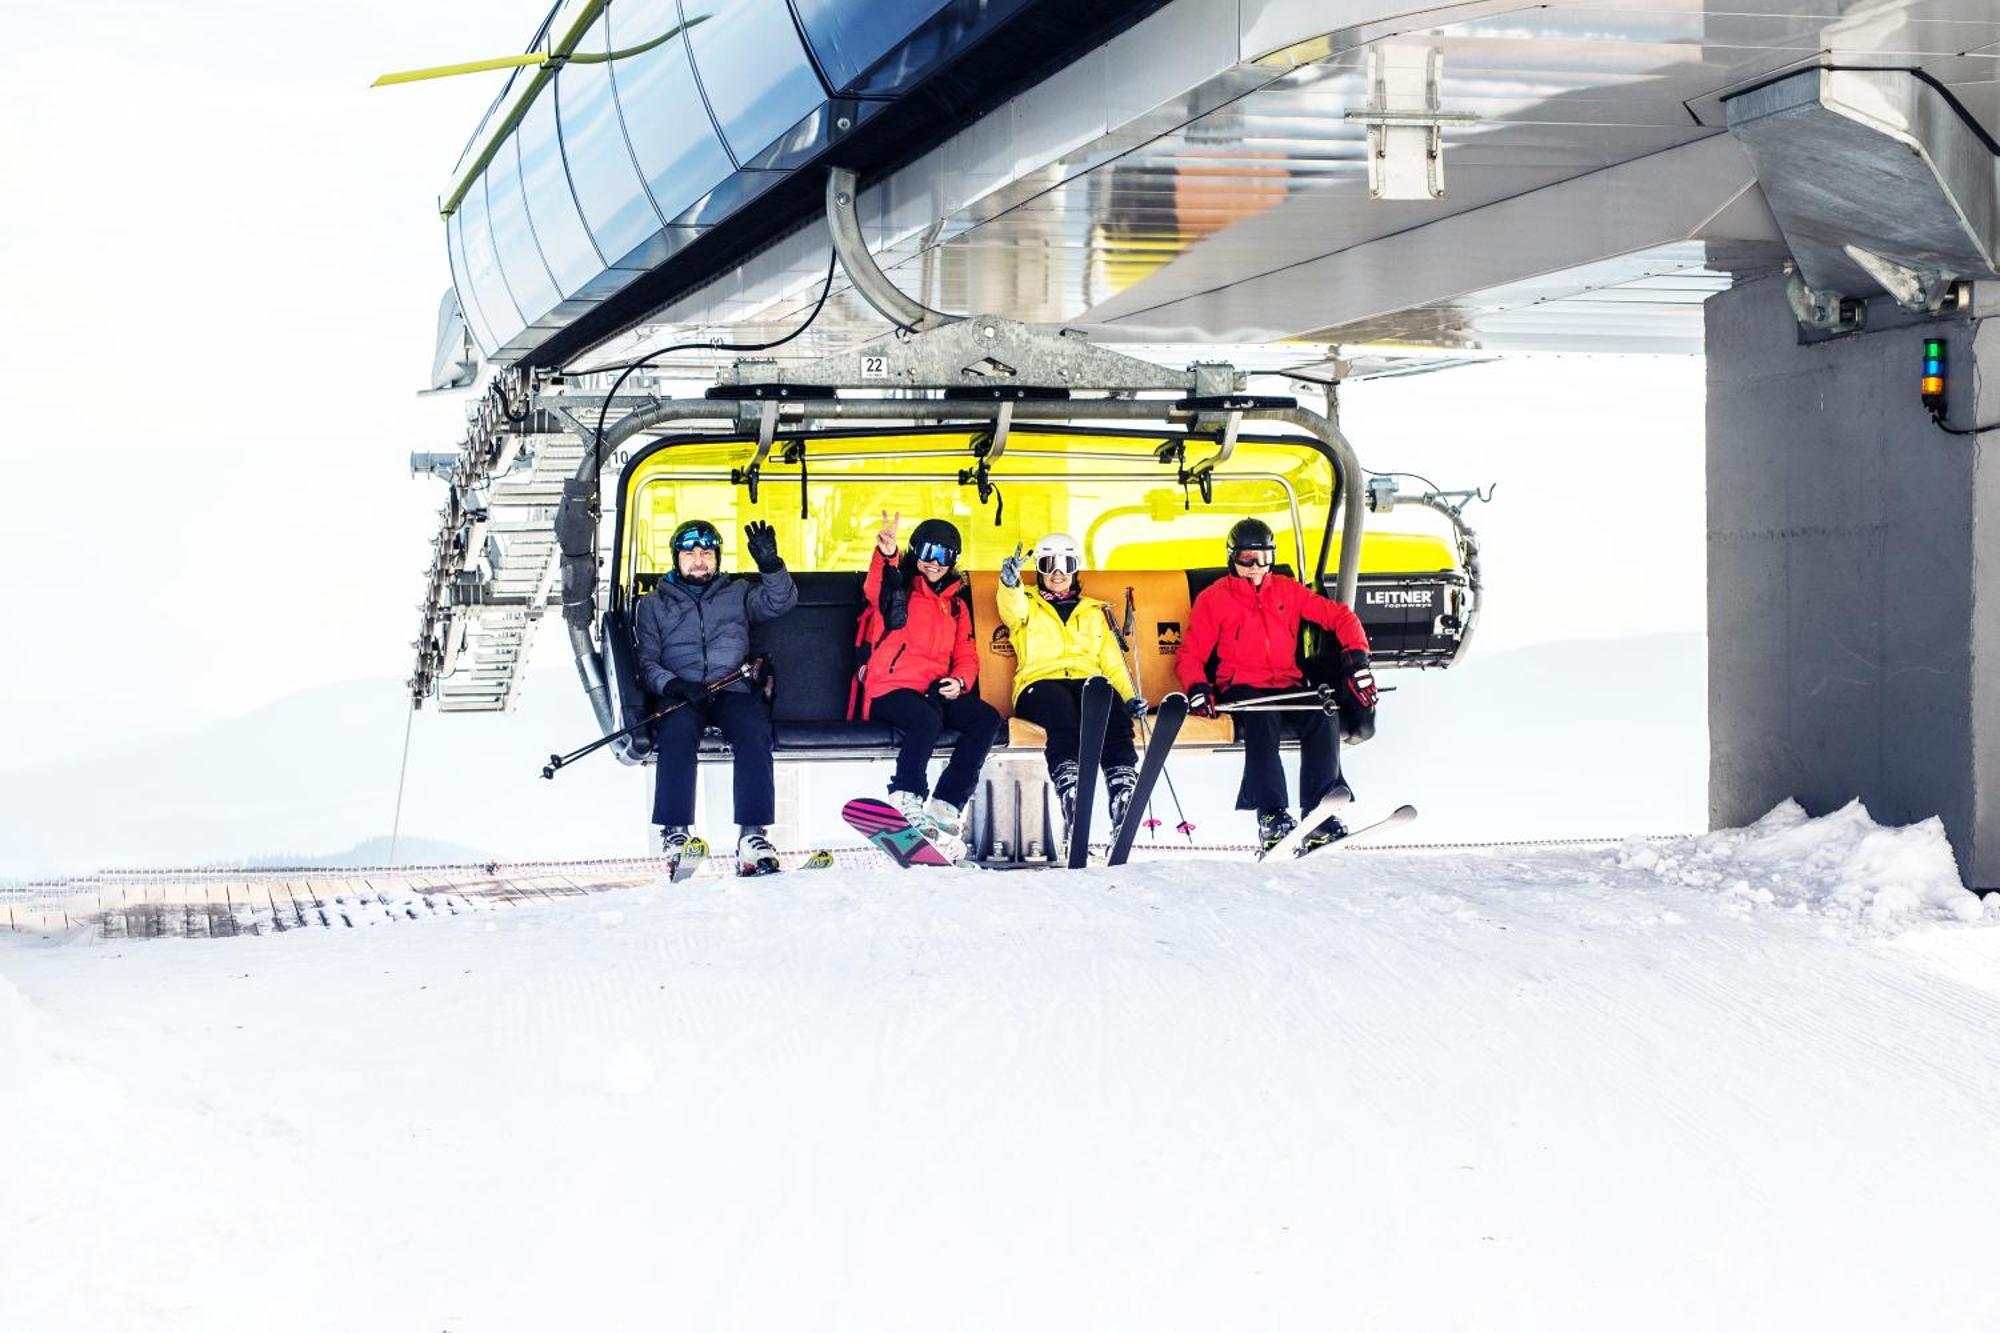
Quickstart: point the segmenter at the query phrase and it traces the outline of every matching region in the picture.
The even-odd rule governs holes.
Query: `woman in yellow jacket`
[[[1137,780],[1134,719],[1145,714],[1146,701],[1137,696],[1105,603],[1081,595],[1078,547],[1072,536],[1058,533],[1041,538],[1033,552],[1038,585],[1031,591],[1021,585],[1021,548],[1001,563],[996,599],[1000,617],[1008,629],[1016,657],[1013,714],[1042,727],[1047,735],[1045,753],[1050,774],[1061,800],[1066,828],[1072,822],[1078,785],[1082,685],[1090,675],[1104,675],[1125,704],[1112,710],[1101,755],[1112,827],[1122,822]]]

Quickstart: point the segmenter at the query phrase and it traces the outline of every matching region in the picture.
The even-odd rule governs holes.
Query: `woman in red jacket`
[[[1351,609],[1272,569],[1276,547],[1270,527],[1248,517],[1232,527],[1228,537],[1228,572],[1194,599],[1176,667],[1193,712],[1214,717],[1217,702],[1235,702],[1304,687],[1298,646],[1302,621],[1330,630],[1341,648],[1344,690],[1354,691],[1357,701],[1372,709],[1375,691],[1367,657],[1368,643],[1360,621]],[[1279,755],[1281,717],[1301,718],[1300,803],[1308,813],[1327,795],[1346,788],[1340,770],[1338,721],[1321,710],[1289,712],[1244,712],[1233,714],[1237,735],[1244,742],[1245,766],[1236,808],[1257,811],[1260,838],[1269,850],[1297,826],[1287,811],[1286,781]],[[1346,835],[1338,817],[1329,817],[1305,836],[1304,845],[1312,848]]]
[[[876,617],[874,637],[861,670],[863,717],[894,727],[902,736],[895,772],[889,785],[890,801],[953,861],[964,856],[964,810],[1000,724],[999,713],[976,696],[978,653],[969,594],[955,566],[963,545],[955,525],[940,519],[924,520],[912,532],[909,550],[898,559],[897,529],[901,516],[885,513],[863,592]],[[950,726],[960,735],[933,792],[927,781],[927,767],[941,731]]]

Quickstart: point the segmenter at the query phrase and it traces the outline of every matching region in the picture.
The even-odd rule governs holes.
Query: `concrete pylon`
[[[1961,427],[2000,422],[2000,319],[2000,294],[1979,289],[1966,313],[1940,319],[1911,318],[1885,300],[1870,305],[1868,331],[1807,341],[1793,315],[1781,276],[1742,284],[1706,303],[1710,818],[1719,827],[1751,821],[1788,796],[1820,815],[1859,796],[1878,820],[1897,824],[1941,816],[1969,887],[2000,888],[2000,434],[1954,435],[1936,425],[1919,396],[1924,339],[1943,338],[1949,355],[1948,424]]]

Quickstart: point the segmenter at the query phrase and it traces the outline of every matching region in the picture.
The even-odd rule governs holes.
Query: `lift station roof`
[[[481,349],[500,363],[608,362],[700,329],[747,341],[797,322],[826,272],[818,164],[859,168],[863,225],[892,279],[930,306],[1089,328],[1098,338],[1172,348],[1196,343],[1457,349],[1695,350],[1701,300],[1738,272],[1774,266],[1788,253],[1743,147],[1729,134],[1725,99],[1802,67],[1838,65],[1914,69],[1988,127],[1999,121],[2000,16],[1986,0],[1500,0],[1424,9],[1391,0],[1176,0],[1160,5],[934,0],[581,0],[563,7],[540,39],[618,58],[561,66],[516,109],[533,78],[524,72],[480,129],[445,191],[455,287]],[[796,355],[823,355],[881,334],[885,323],[837,279],[834,298]]]

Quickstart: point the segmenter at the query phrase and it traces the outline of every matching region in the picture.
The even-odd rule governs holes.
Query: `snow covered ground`
[[[2000,1324],[2000,915],[1960,888],[1938,826],[1880,830],[1856,807],[1817,821],[1785,806],[1754,828],[1686,841],[1483,853],[1354,849],[1286,867],[1168,860],[1069,875],[839,870],[661,888],[384,928],[203,941],[86,944],[0,937],[0,1330],[1097,1329],[1992,1329]]]

